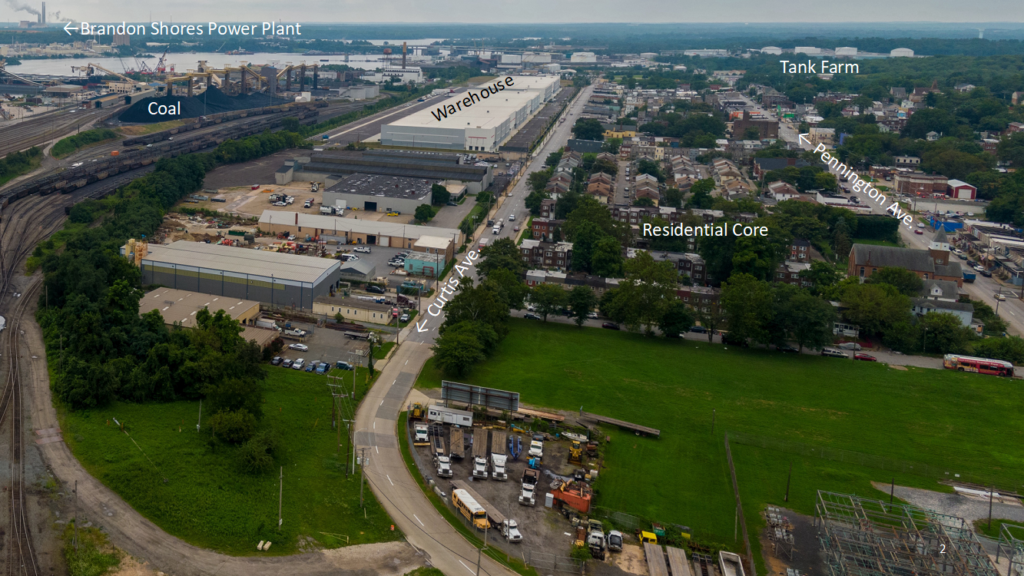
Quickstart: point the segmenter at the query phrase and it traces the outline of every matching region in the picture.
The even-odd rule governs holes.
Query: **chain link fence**
[[[429,486],[432,480],[435,491],[455,518],[482,540],[486,539],[488,549],[497,549],[509,559],[518,559],[535,568],[542,574],[562,573],[569,574],[583,574],[583,562],[564,555],[535,551],[526,546],[508,542],[501,535],[499,529],[493,528],[485,532],[478,529],[455,508],[448,490],[445,490],[429,472],[433,470],[432,462],[422,457],[415,448],[413,440],[413,430],[407,420],[406,431],[406,441],[417,467],[417,471]]]
[[[852,464],[887,471],[911,474],[942,480],[976,484],[984,486],[991,486],[991,477],[982,476],[974,472],[959,469],[955,466],[939,466],[840,449],[813,445],[763,436],[740,433],[729,431],[728,436],[732,443],[774,450],[796,455]],[[1017,490],[1006,490],[1013,493]]]

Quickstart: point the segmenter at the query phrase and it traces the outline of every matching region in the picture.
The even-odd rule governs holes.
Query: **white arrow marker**
[[[417,330],[421,333],[428,330],[425,327],[427,320],[426,318],[419,323],[416,324]]]
[[[806,138],[804,137],[809,135],[809,133],[805,133],[803,134],[799,134],[798,139],[800,143],[806,143],[807,145],[811,145],[812,143]]]
[[[71,30],[77,31],[80,29],[77,27],[71,28],[70,25],[73,22],[69,22],[65,25],[64,29],[70,37],[71,33]]]

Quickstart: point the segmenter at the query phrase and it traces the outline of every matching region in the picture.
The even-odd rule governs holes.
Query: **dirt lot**
[[[792,548],[792,558],[786,553],[780,550],[777,554],[773,554],[773,543],[767,540],[764,530],[758,535],[764,559],[769,571],[768,576],[787,576],[787,569],[791,568],[799,571],[801,576],[826,574],[825,567],[817,539],[817,531],[814,525],[812,517],[801,515],[787,509],[779,508],[781,514],[789,521],[794,539],[794,544]]]

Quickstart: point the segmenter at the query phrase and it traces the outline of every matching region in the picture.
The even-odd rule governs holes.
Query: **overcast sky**
[[[609,22],[734,22],[738,24],[772,22],[890,22],[894,21],[937,22],[1024,22],[1024,4],[1019,0],[859,0],[848,2],[834,2],[826,0],[790,0],[785,2],[766,0],[426,0],[303,0],[296,2],[281,0],[191,0],[112,2],[108,0],[48,0],[47,11],[52,22],[54,12],[61,11],[61,16],[92,22],[145,22],[151,20],[201,22],[212,21],[230,22],[266,20],[312,22],[318,19],[322,22],[490,23]],[[9,22],[32,18],[28,12],[12,10],[12,5],[25,4],[38,11],[40,0],[4,0],[0,5],[0,18]]]

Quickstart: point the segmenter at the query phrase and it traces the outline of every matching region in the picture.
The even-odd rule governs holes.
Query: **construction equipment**
[[[409,413],[409,419],[421,419],[425,417],[426,411],[423,405],[419,403],[414,403]],[[274,201],[274,197],[272,195],[271,199],[272,203]]]
[[[81,71],[85,72],[87,76],[97,76],[95,70],[99,70],[123,80],[134,85],[139,83],[138,81],[119,73],[114,72],[97,64],[89,63],[84,66],[72,66],[72,72]]]
[[[569,448],[568,461],[569,464],[582,465],[583,463],[582,457],[583,451],[580,441],[576,440],[572,440]]]
[[[598,455],[598,442],[588,442],[586,445],[586,452],[588,457],[592,458],[596,458]]]
[[[532,458],[528,460],[528,464],[529,468],[536,470],[539,470],[541,463],[541,462],[540,458]]]
[[[592,499],[592,490],[589,485],[584,483],[572,482],[563,482],[558,488],[551,493],[555,501],[559,502],[584,514],[589,513]]]

